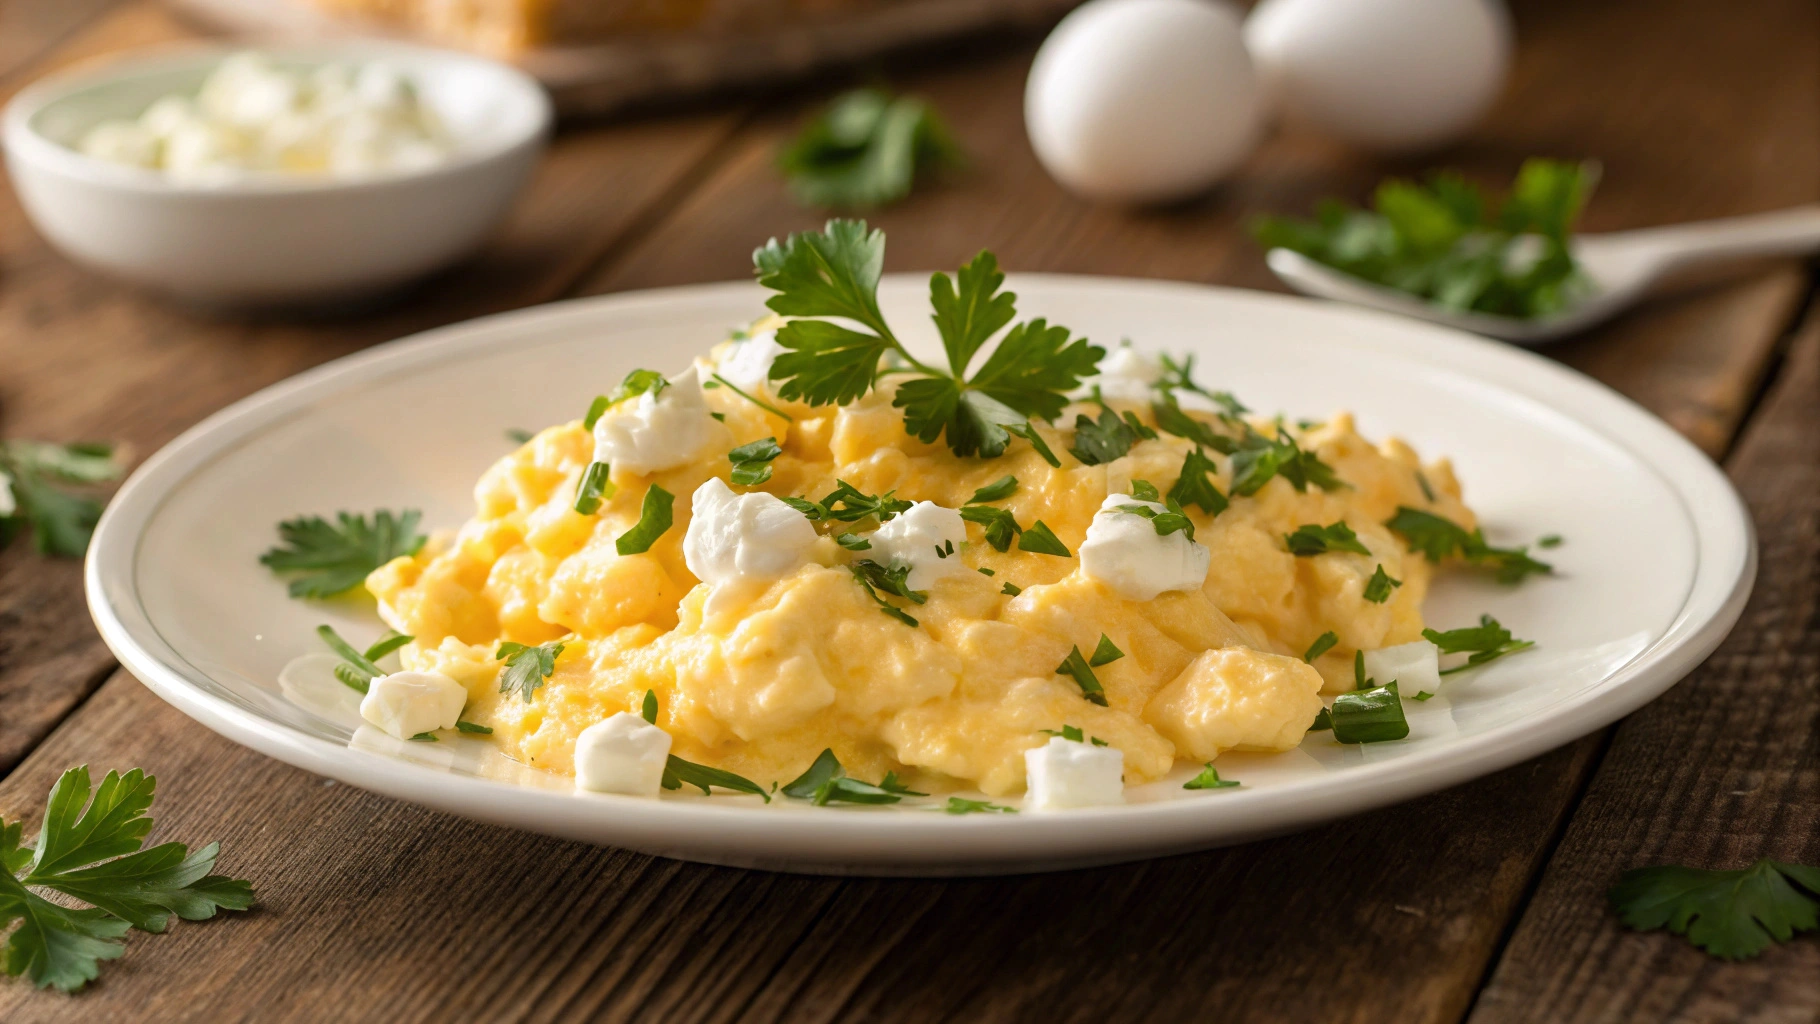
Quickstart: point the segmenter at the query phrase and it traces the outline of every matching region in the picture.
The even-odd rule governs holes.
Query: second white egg
[[[1241,18],[1233,7],[1217,0],[1091,0],[1064,18],[1039,49],[1026,84],[1025,122],[1034,151],[1047,171],[1072,192],[1104,201],[1147,203],[1177,200],[1208,188],[1235,169],[1255,148],[1261,123],[1258,81],[1242,40]]]

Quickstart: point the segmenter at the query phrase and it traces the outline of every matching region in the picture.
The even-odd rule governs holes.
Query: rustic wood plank
[[[736,109],[633,122],[560,137],[509,222],[479,256],[417,288],[393,307],[356,319],[288,322],[222,318],[144,296],[69,264],[31,229],[9,188],[0,197],[0,377],[0,428],[8,436],[69,440],[95,438],[116,439],[143,455],[218,408],[258,388],[350,351],[426,328],[556,298],[616,244],[635,234],[712,155],[744,116]],[[19,546],[0,554],[0,774],[6,771],[104,678],[113,661],[88,622],[76,563],[47,562]],[[95,53],[189,37],[190,30],[150,0],[139,0],[114,12],[45,60],[46,69]]]
[[[0,7],[0,83],[9,83],[15,74],[35,61],[85,24],[119,4],[122,0],[11,0]]]
[[[1814,315],[1795,347],[1760,416],[1754,419],[1727,468],[1748,502],[1760,532],[1761,566],[1755,591],[1737,629],[1696,674],[1624,722],[1470,1020],[1475,1024],[1533,1021],[1765,1022],[1820,1019],[1820,940],[1810,934],[1747,963],[1730,964],[1708,957],[1677,936],[1628,932],[1609,910],[1604,893],[1625,869],[1664,862],[1716,868],[1742,867],[1762,857],[1820,865],[1820,400],[1820,315]]]

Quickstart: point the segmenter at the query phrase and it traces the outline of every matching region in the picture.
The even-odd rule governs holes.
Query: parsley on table
[[[1014,475],[1007,475],[987,485],[976,490],[968,503],[975,504],[1000,500],[1009,497],[1017,490],[1018,480]]]
[[[1183,785],[1182,789],[1191,790],[1196,790],[1238,787],[1241,783],[1236,780],[1227,780],[1221,779],[1218,772],[1212,763],[1208,761],[1200,773]]]
[[[641,517],[635,525],[617,538],[615,544],[617,553],[623,556],[648,552],[651,546],[673,526],[673,494],[653,483],[646,491],[641,508]]]
[[[1320,635],[1310,646],[1304,654],[1304,661],[1310,663],[1335,646],[1338,641],[1337,634],[1331,630]]]
[[[976,523],[982,526],[985,540],[998,552],[1008,551],[1011,542],[1022,533],[1022,529],[1011,512],[995,506],[971,504],[962,507],[959,512],[963,520]]]
[[[376,664],[378,660],[414,640],[412,636],[390,632],[362,652],[340,637],[331,626],[324,624],[317,628],[318,636],[344,661],[333,668],[333,675],[345,685],[362,694],[367,693],[372,680],[387,673]]]
[[[317,516],[299,517],[281,522],[277,528],[283,545],[271,548],[260,557],[260,562],[278,573],[301,573],[288,583],[291,597],[327,598],[347,591],[361,584],[368,574],[397,557],[417,554],[427,538],[416,531],[421,512],[409,509],[396,515],[387,510],[375,511],[370,522],[366,516],[339,512],[335,524]]]
[[[93,791],[86,765],[66,771],[50,791],[43,824],[34,845],[23,845],[23,822],[0,822],[0,932],[17,922],[0,955],[0,970],[11,976],[25,975],[35,985],[74,993],[98,976],[100,960],[118,958],[125,950],[116,940],[132,928],[151,933],[165,932],[173,915],[192,922],[212,918],[219,909],[245,910],[255,897],[250,883],[212,874],[219,848],[213,843],[191,853],[184,844],[174,842],[143,848],[154,821],[146,815],[154,799],[156,779],[137,768],[123,774],[110,771]],[[92,905],[74,910],[39,895],[44,888]]]
[[[1197,505],[1209,516],[1217,516],[1229,507],[1229,501],[1213,482],[1212,476],[1217,473],[1217,467],[1198,448],[1188,452],[1185,457],[1177,480],[1168,493],[1168,498],[1180,506]]]
[[[1304,524],[1284,538],[1289,552],[1299,557],[1308,557],[1336,551],[1352,552],[1369,556],[1372,552],[1360,542],[1352,529],[1342,521],[1323,527],[1316,524]]]
[[[1420,184],[1390,178],[1377,188],[1371,212],[1330,200],[1321,205],[1313,221],[1266,217],[1253,226],[1254,235],[1265,247],[1290,249],[1360,279],[1411,294],[1443,308],[1533,319],[1562,311],[1590,287],[1571,255],[1571,230],[1597,178],[1596,166],[1531,158],[1522,165],[1509,195],[1497,202],[1457,174],[1441,171]]]
[[[1088,701],[1101,706],[1109,706],[1103,687],[1077,645],[1071,647],[1070,655],[1055,669],[1055,674],[1070,677],[1075,681]]]
[[[773,435],[736,447],[729,452],[727,457],[732,467],[730,477],[733,483],[745,486],[756,486],[770,480],[772,473],[772,462],[783,453]]]
[[[1020,534],[1018,545],[1018,550],[1064,557],[1072,557],[1069,550],[1043,521],[1038,520]]]
[[[1017,813],[1015,808],[991,803],[983,800],[974,800],[950,795],[944,808],[945,813],[956,815],[975,813]]]
[[[1401,586],[1403,582],[1389,576],[1382,567],[1379,563],[1363,589],[1362,596],[1367,602],[1382,604],[1388,600],[1393,590]]]
[[[1399,740],[1408,736],[1409,728],[1395,682],[1386,685],[1345,693],[1336,698],[1330,712],[1330,720],[1336,741],[1343,743],[1366,743]]]
[[[102,509],[99,500],[69,490],[67,485],[86,486],[118,479],[123,471],[110,445],[98,443],[62,445],[35,441],[16,440],[0,442],[0,549],[22,528],[30,528],[35,549],[45,555],[75,558],[83,556]]]
[[[1499,548],[1487,543],[1480,529],[1468,531],[1444,517],[1400,505],[1396,513],[1385,525],[1402,536],[1412,552],[1420,552],[1433,564],[1456,554],[1471,565],[1492,570],[1498,582],[1510,584],[1520,582],[1530,574],[1551,574],[1552,566],[1529,556],[1527,547]]]
[[[1470,653],[1469,659],[1463,664],[1441,670],[1442,675],[1452,674],[1482,665],[1497,658],[1534,647],[1535,641],[1517,639],[1494,618],[1488,614],[1481,614],[1480,625],[1441,632],[1430,628],[1423,630],[1423,637],[1436,645],[1442,654]]]
[[[610,480],[610,463],[595,461],[589,464],[578,484],[576,499],[573,505],[574,511],[582,515],[592,515],[598,511],[603,501],[612,497],[616,492],[616,486]]]
[[[879,89],[861,88],[840,95],[778,154],[778,163],[796,200],[815,208],[864,209],[890,205],[908,196],[918,170],[957,166],[964,162],[960,151],[939,116],[925,101],[914,97],[894,97]]]
[[[925,796],[929,794],[912,790],[898,780],[894,773],[888,773],[878,786],[849,777],[831,749],[824,750],[801,776],[781,788],[784,795],[793,799],[811,800],[816,806],[825,806],[832,802],[867,804],[890,804],[900,802],[903,796]]]
[[[506,663],[500,675],[499,693],[517,692],[522,700],[528,702],[554,672],[556,660],[566,645],[555,641],[532,647],[508,640],[497,647],[495,658]]]
[[[1820,928],[1820,868],[1764,859],[1743,870],[1707,870],[1675,865],[1661,865],[1626,871],[1608,895],[1622,922],[1635,929],[1647,931],[1666,927],[1715,957],[1737,961],[1758,955],[1773,942],[1786,942],[1797,932]]]
[[[1015,294],[999,290],[1004,278],[992,253],[982,251],[952,279],[940,272],[931,278],[931,300],[948,365],[944,371],[915,358],[894,335],[879,309],[876,293],[883,260],[884,236],[861,221],[831,220],[822,232],[792,234],[783,244],[773,240],[753,254],[760,284],[778,293],[766,301],[770,310],[794,318],[777,332],[776,343],[788,350],[776,359],[769,374],[780,398],[818,405],[851,403],[873,388],[882,373],[907,375],[892,403],[903,410],[905,431],[929,444],[943,437],[955,455],[1001,456],[1014,433],[1027,438],[1053,464],[1059,464],[1029,421],[1052,422],[1068,403],[1067,394],[1094,372],[1105,351],[1040,318],[1011,325],[982,365],[969,376],[968,370],[982,346],[1015,318]],[[885,356],[893,355],[902,363],[881,371]],[[865,329],[859,330],[824,318],[839,318]]]
[[[926,602],[928,593],[909,589],[907,579],[910,570],[908,566],[887,567],[867,558],[852,562],[849,569],[865,591],[880,608],[883,613],[913,627],[920,626],[919,621],[880,595],[880,591],[899,597],[919,605]]]
[[[1303,450],[1291,436],[1279,429],[1274,441],[1257,434],[1250,435],[1232,455],[1232,494],[1253,496],[1274,477],[1281,476],[1298,492],[1305,492],[1311,484],[1329,492],[1347,487],[1331,468],[1313,452]]]

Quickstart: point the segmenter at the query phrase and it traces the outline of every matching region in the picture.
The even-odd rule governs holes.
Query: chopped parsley
[[[793,799],[811,800],[817,807],[836,802],[864,804],[891,804],[900,802],[903,796],[925,796],[929,794],[911,790],[889,771],[879,784],[875,785],[849,777],[831,749],[824,750],[801,776],[781,788],[784,795]]]
[[[944,808],[945,813],[956,815],[976,813],[1017,813],[1015,808],[991,803],[983,800],[974,800],[950,795]]]
[[[1106,634],[1102,633],[1093,654],[1089,660],[1090,667],[1100,667],[1118,660],[1124,657],[1125,653],[1116,646]]]
[[[658,397],[671,384],[661,373],[647,369],[635,369],[609,394],[595,397],[582,421],[584,429],[591,431],[607,410],[624,401],[648,393]]]
[[[1075,440],[1068,450],[1085,465],[1105,464],[1128,454],[1132,446],[1146,435],[1154,437],[1156,433],[1138,422],[1134,414],[1128,413],[1123,417],[1110,407],[1103,407],[1097,422],[1084,414],[1077,415],[1075,426]]]
[[[845,549],[855,551],[870,550],[872,546],[869,539],[857,533],[851,532],[844,532],[832,535],[836,542]]]
[[[1333,729],[1331,709],[1324,707],[1318,714],[1309,728],[1308,732],[1327,731]]]
[[[927,592],[908,589],[907,578],[910,571],[908,566],[887,567],[871,560],[857,560],[848,567],[854,577],[883,613],[913,627],[921,625],[918,621],[901,608],[885,600],[880,591],[899,597],[919,605],[927,601]]]
[[[500,642],[494,659],[505,661],[500,677],[499,692],[505,694],[516,692],[523,701],[529,702],[535,693],[554,672],[556,660],[566,646],[560,642],[551,642],[536,646],[529,646],[515,642]]]
[[[317,516],[292,518],[277,525],[282,545],[268,549],[259,561],[277,573],[300,573],[288,583],[291,597],[326,598],[345,592],[361,584],[368,574],[397,557],[417,554],[427,538],[416,531],[421,512],[410,509],[397,514],[382,510],[375,512],[370,522],[366,516],[339,512],[335,524]]]
[[[1406,738],[1410,732],[1395,682],[1386,685],[1342,694],[1335,699],[1329,716],[1336,741],[1347,744],[1391,741]]]
[[[764,788],[744,777],[732,772],[692,762],[670,753],[660,781],[662,788],[671,791],[679,790],[685,783],[699,788],[704,796],[711,796],[713,787],[759,796],[768,804],[771,796]],[[647,689],[641,705],[641,715],[648,724],[656,725],[660,704],[654,690]]]
[[[982,526],[985,540],[998,552],[1008,551],[1011,543],[1023,532],[1012,513],[1005,509],[989,505],[970,504],[962,507],[959,511],[962,519]]]
[[[1368,602],[1381,604],[1388,600],[1394,589],[1402,586],[1402,581],[1390,577],[1385,571],[1382,565],[1378,564],[1373,574],[1368,580],[1363,590],[1362,597]]]
[[[673,524],[673,494],[652,483],[647,490],[642,503],[640,519],[635,525],[617,538],[615,544],[617,552],[622,556],[645,553]]]
[[[376,663],[381,658],[412,641],[414,637],[390,632],[362,652],[340,637],[331,626],[324,624],[317,628],[318,635],[343,661],[334,667],[333,673],[340,682],[362,694],[367,693],[372,680],[386,674]]]
[[[773,469],[771,463],[783,453],[775,438],[771,436],[735,447],[728,454],[731,470],[730,477],[732,482],[744,486],[757,486],[771,479]]]
[[[1145,480],[1137,479],[1130,482],[1129,492],[1131,496],[1140,500],[1161,503],[1162,497],[1159,491],[1155,485]]]
[[[458,720],[456,727],[459,732],[467,734],[486,735],[491,735],[494,731],[491,727],[482,725],[464,720]]]
[[[117,940],[133,928],[150,933],[164,933],[173,915],[188,921],[208,920],[220,910],[245,910],[254,904],[254,891],[248,882],[213,874],[219,846],[213,843],[191,852],[184,844],[169,841],[146,850],[143,843],[154,822],[146,815],[154,799],[156,780],[139,769],[109,773],[93,789],[87,765],[66,770],[50,791],[41,828],[34,846],[24,844],[22,821],[0,821],[0,934],[17,922],[0,953],[0,970],[11,976],[25,975],[34,985],[73,994],[98,977],[100,961],[121,957],[125,948]],[[47,899],[40,890],[49,890],[91,905],[78,909]]]
[[[580,515],[592,515],[598,511],[603,501],[612,497],[616,492],[616,486],[610,480],[610,464],[605,462],[595,461],[590,463],[577,485],[577,495],[572,509]]]
[[[995,576],[996,574],[995,570],[987,567],[979,567],[976,571],[983,575],[990,577]]]
[[[1186,454],[1176,482],[1168,493],[1168,497],[1180,506],[1197,505],[1209,516],[1216,516],[1229,507],[1229,501],[1213,482],[1212,476],[1217,473],[1217,467],[1198,448]]]
[[[1184,790],[1199,790],[1237,787],[1241,784],[1236,780],[1222,780],[1212,762],[1207,762],[1200,773],[1183,785]]]
[[[659,712],[659,702],[654,690],[648,688],[641,704],[640,716],[649,724],[656,725]]]
[[[1172,496],[1166,500],[1164,512],[1147,505],[1128,504],[1116,506],[1116,511],[1141,517],[1150,520],[1157,536],[1167,536],[1176,532],[1183,532],[1190,542],[1195,538],[1195,526]]]
[[[1151,410],[1160,430],[1194,442],[1199,447],[1211,448],[1223,454],[1231,455],[1238,450],[1239,442],[1232,437],[1214,430],[1212,425],[1194,418],[1181,409],[1173,395],[1165,392],[1159,400],[1152,403]]]
[[[408,740],[414,742],[438,742],[439,738],[432,732],[422,732],[408,737]]]
[[[1008,581],[1003,584],[1001,589],[1001,593],[1007,596],[1017,596],[1022,592],[1022,588]]]
[[[1308,557],[1338,551],[1352,552],[1369,556],[1372,552],[1360,542],[1352,529],[1342,521],[1324,527],[1314,524],[1304,524],[1284,538],[1289,552],[1299,557]]]
[[[818,502],[804,498],[788,497],[782,499],[814,522],[830,521],[848,523],[856,523],[873,516],[882,524],[912,507],[913,502],[896,498],[895,491],[886,492],[883,496],[865,494],[844,480],[837,480],[837,487]]]
[[[1088,662],[1076,644],[1068,656],[1055,670],[1055,674],[1070,677],[1075,681],[1088,701],[1101,706],[1108,706],[1104,690]]]
[[[1538,539],[1537,546],[1544,549],[1552,549],[1560,546],[1564,541],[1563,536],[1556,534],[1548,534]]]
[[[723,386],[750,403],[789,422],[794,422],[794,417],[773,405],[751,394],[735,385],[716,372],[710,374],[710,380],[702,384],[705,390]],[[720,419],[724,422],[724,417],[720,414],[711,414]]]
[[[1334,647],[1338,641],[1337,634],[1331,630],[1320,635],[1310,646],[1304,654],[1304,661],[1310,663]]]
[[[1164,370],[1162,378],[1155,386],[1167,396],[1172,398],[1170,391],[1183,390],[1199,394],[1211,400],[1221,408],[1221,419],[1234,422],[1251,410],[1229,392],[1208,390],[1193,379],[1195,355],[1190,352],[1179,361],[1165,353],[1161,355],[1160,360]]]
[[[1530,575],[1552,573],[1552,566],[1528,556],[1527,547],[1499,548],[1487,543],[1481,530],[1468,531],[1444,517],[1400,505],[1395,515],[1384,524],[1403,537],[1412,552],[1421,552],[1430,562],[1437,563],[1448,557],[1457,555],[1471,565],[1491,570],[1500,583],[1517,584]]]
[[[884,236],[861,221],[833,220],[820,232],[795,233],[782,243],[772,240],[753,254],[760,284],[776,292],[766,303],[775,313],[794,318],[778,330],[776,341],[785,349],[769,371],[779,397],[812,405],[848,404],[872,389],[883,372],[908,376],[895,393],[893,405],[904,410],[904,430],[928,444],[942,437],[957,456],[996,457],[1003,454],[1014,431],[1041,445],[1030,420],[1053,421],[1068,403],[1067,394],[1093,373],[1105,351],[1040,318],[1014,324],[1015,295],[999,290],[1004,278],[992,253],[982,252],[952,279],[940,272],[931,278],[931,299],[948,366],[945,371],[918,360],[896,338],[879,309],[876,295],[884,251]],[[980,349],[1006,326],[1011,325],[987,358],[971,376],[967,373]],[[888,353],[900,362],[881,370]],[[828,318],[838,318],[864,328],[860,331]]]
[[[1280,476],[1299,492],[1305,492],[1310,484],[1330,492],[1346,486],[1314,452],[1303,450],[1292,436],[1279,429],[1274,442],[1254,433],[1232,455],[1232,493],[1247,496],[1254,495],[1273,478]]]
[[[1071,557],[1071,553],[1044,522],[1038,520],[1020,534],[1018,545],[1019,550],[1063,557]]]
[[[509,428],[504,431],[504,436],[511,442],[522,445],[531,441],[535,435],[533,432],[519,428]]]
[[[1571,255],[1571,230],[1597,178],[1596,165],[1529,159],[1521,166],[1510,194],[1497,202],[1458,174],[1441,171],[1421,184],[1390,178],[1377,187],[1371,212],[1328,199],[1312,221],[1265,217],[1253,225],[1254,236],[1265,247],[1290,249],[1354,277],[1411,294],[1443,308],[1525,318],[1547,316],[1569,307],[1591,287]],[[1524,246],[1540,244],[1538,255],[1522,259]]]
[[[968,503],[975,504],[1000,500],[1008,497],[1017,491],[1018,481],[1014,475],[1007,475],[975,491]]]
[[[1083,743],[1090,742],[1092,746],[1103,747],[1109,746],[1109,742],[1097,737],[1087,737],[1082,729],[1076,726],[1066,724],[1059,730],[1042,729],[1038,732],[1053,737],[1058,737],[1068,741]]]
[[[895,97],[877,88],[860,88],[840,95],[805,127],[777,158],[795,200],[807,206],[828,209],[867,209],[893,204],[909,195],[917,172],[931,168],[956,167],[965,161],[939,116],[924,100],[913,97]]]
[[[1820,868],[1765,859],[1741,870],[1708,870],[1676,865],[1661,865],[1625,871],[1608,895],[1621,920],[1631,928],[1644,931],[1667,928],[1713,956],[1730,960],[1743,960],[1759,955],[1773,942],[1787,942],[1797,932],[1820,928]]]
[[[30,528],[35,548],[40,554],[72,558],[81,557],[86,551],[94,527],[100,517],[101,503],[93,498],[70,490],[68,486],[86,487],[117,479],[123,471],[111,445],[93,442],[64,445],[34,441],[16,440],[0,442],[0,548],[4,548],[21,528]]]
[[[1423,631],[1424,638],[1436,645],[1442,654],[1455,654],[1466,653],[1470,655],[1465,663],[1441,671],[1442,676],[1474,668],[1503,656],[1535,647],[1534,641],[1517,639],[1494,618],[1488,614],[1481,614],[1480,625],[1441,632],[1430,628]]]

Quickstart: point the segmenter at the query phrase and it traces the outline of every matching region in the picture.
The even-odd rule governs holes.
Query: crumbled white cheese
[[[424,168],[445,161],[454,146],[432,110],[420,100],[411,82],[398,70],[381,62],[355,67],[333,63],[306,70],[280,67],[264,54],[248,52],[230,56],[208,76],[194,97],[173,94],[155,101],[138,119],[105,121],[92,128],[77,147],[85,154],[101,159],[163,171],[169,178],[196,183],[225,183],[260,173],[358,177]]]
[[[468,689],[446,675],[430,672],[402,671],[374,678],[359,706],[363,720],[399,739],[408,739],[419,734],[455,727],[468,697]]]
[[[1116,748],[1052,737],[1046,745],[1026,751],[1027,792],[1025,806],[1034,810],[1051,810],[1123,803],[1123,753]]]
[[[713,585],[766,581],[781,578],[805,562],[818,537],[815,530],[802,513],[766,492],[735,494],[722,479],[712,477],[697,489],[692,498],[691,519],[683,540],[685,565],[700,581]]]
[[[692,366],[657,390],[647,392],[604,413],[594,426],[594,461],[608,463],[617,471],[646,474],[679,466],[695,460],[704,449],[714,445],[731,443],[726,428],[712,417],[700,387],[698,371]]]
[[[748,392],[755,392],[769,388],[768,375],[776,358],[789,351],[776,342],[776,330],[764,330],[753,334],[745,340],[735,343],[718,364],[717,373],[737,387]]]
[[[669,734],[635,714],[620,712],[583,730],[577,737],[574,755],[576,787],[585,791],[642,796],[657,796],[672,742]]]
[[[926,501],[919,501],[868,536],[872,548],[871,557],[882,564],[910,569],[906,582],[910,590],[926,591],[938,579],[971,571],[959,557],[959,545],[966,541],[965,524],[958,511]]]
[[[1120,510],[1120,506],[1133,505],[1144,506],[1159,512],[1167,511],[1164,505],[1114,493],[1107,497],[1092,521],[1079,551],[1082,573],[1100,581],[1128,600],[1147,601],[1167,591],[1192,590],[1204,585],[1210,562],[1209,548],[1189,539],[1183,530],[1159,537],[1150,518]]]
[[[1100,361],[1098,374],[1085,379],[1075,393],[1079,398],[1091,395],[1094,387],[1098,387],[1101,397],[1108,401],[1148,402],[1157,397],[1152,387],[1164,378],[1164,370],[1160,360],[1156,355],[1140,351],[1127,339]]]
[[[1422,692],[1439,693],[1442,681],[1438,664],[1439,652],[1436,645],[1426,639],[1413,642],[1364,652],[1364,667],[1366,675],[1380,686],[1397,681],[1399,693],[1409,699]]]

